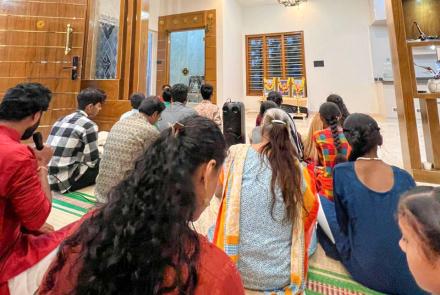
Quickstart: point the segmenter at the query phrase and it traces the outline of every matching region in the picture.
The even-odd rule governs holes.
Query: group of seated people
[[[54,124],[46,145],[40,150],[19,142],[31,138],[51,100],[51,91],[40,84],[19,84],[7,91],[0,105],[0,294],[244,294],[246,290],[275,294],[302,294],[306,288],[309,257],[314,254],[316,236],[328,256],[341,261],[355,280],[376,291],[388,294],[440,294],[440,223],[440,188],[417,186],[408,172],[384,163],[378,156],[378,149],[383,142],[378,123],[370,116],[363,114],[349,114],[340,97],[333,95],[321,107],[311,126],[310,136],[302,140],[292,117],[282,109],[282,96],[273,92],[264,103],[250,144],[233,145],[228,149],[222,133],[218,107],[209,102],[213,89],[208,84],[201,88],[204,102],[193,109],[186,106],[188,87],[180,84],[164,88],[162,97],[145,97],[136,93],[131,99],[134,110],[115,124],[109,134],[102,158],[97,147],[97,125],[92,121],[105,101],[105,93],[95,89],[84,89],[78,96],[78,111],[59,120]],[[99,203],[79,221],[55,232],[46,222],[51,208],[52,191],[67,192],[95,183]],[[213,232],[206,237],[195,231],[191,223],[199,218],[215,195],[221,203]],[[317,223],[319,210],[323,210],[329,230]]]

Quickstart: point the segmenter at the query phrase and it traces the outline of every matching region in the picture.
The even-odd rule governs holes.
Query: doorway
[[[193,103],[199,103],[202,99],[200,93],[200,86],[204,83],[205,73],[205,29],[195,29],[197,30],[192,30],[173,32],[170,33],[170,56],[169,73],[170,77],[169,84],[172,85],[180,83],[189,86],[188,102]]]
[[[159,19],[159,23],[157,47],[157,65],[156,90],[159,96],[163,85],[169,84],[182,83],[190,87],[190,92],[188,100],[192,103],[196,103],[201,100],[200,93],[200,86],[204,83],[210,83],[214,88],[212,102],[216,104],[217,98],[217,88],[216,27],[216,15],[215,10],[207,10],[173,15],[161,16]]]

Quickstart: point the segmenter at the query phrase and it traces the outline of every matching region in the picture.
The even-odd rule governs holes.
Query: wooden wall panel
[[[438,0],[403,0],[403,6],[406,35],[408,39],[417,39],[420,35],[414,24],[415,21],[419,23],[420,26],[426,35],[440,36],[440,1]]]
[[[48,110],[42,118],[40,129],[46,137],[55,120],[74,111],[76,107],[76,97],[80,88],[80,74],[77,80],[72,80],[72,60],[74,56],[80,57],[79,74],[81,71],[81,65],[84,42],[85,19],[87,7],[87,0],[47,0],[41,1],[25,0],[2,1],[0,8],[0,66],[2,70],[0,74],[0,93],[2,98],[7,89],[24,82],[38,82],[47,86],[53,93],[53,98]],[[67,35],[66,30],[68,24],[72,25],[71,44],[72,49],[66,56],[65,49]]]
[[[207,11],[200,11],[175,15],[163,16],[159,18],[158,44],[157,57],[157,78],[156,85],[157,93],[159,96],[163,85],[169,84],[169,36],[170,32],[205,28],[205,82],[214,85],[213,103],[216,103],[217,99],[217,61],[216,50],[217,46],[216,41],[216,10],[209,10]]]

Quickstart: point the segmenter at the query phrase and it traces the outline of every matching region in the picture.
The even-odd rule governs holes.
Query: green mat
[[[352,280],[348,275],[340,273],[327,269],[323,264],[322,268],[319,261],[329,258],[321,257],[316,257],[316,262],[311,266],[309,268],[308,278],[309,278],[306,294],[309,295],[321,294],[328,295],[359,295],[363,294],[382,295],[382,293],[373,291]],[[71,220],[62,226],[66,225],[74,220],[79,219],[91,209],[93,208],[96,202],[96,198],[90,195],[78,192],[74,192],[63,195],[55,195],[53,199],[53,209],[57,210],[56,215],[59,215],[60,222],[64,222],[62,217],[66,217],[65,220]]]

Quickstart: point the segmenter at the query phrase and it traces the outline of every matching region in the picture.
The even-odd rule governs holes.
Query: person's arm
[[[222,119],[220,115],[220,112],[218,107],[216,107],[216,109],[213,115],[214,119],[214,122],[218,125],[221,130],[222,128]]]
[[[27,229],[31,231],[39,230],[45,223],[51,209],[51,196],[50,189],[44,188],[44,184],[48,185],[47,182],[47,172],[39,172],[38,163],[34,157],[29,156],[29,157],[16,163],[17,170],[11,178],[8,194],[14,211],[19,218],[22,225]],[[46,179],[42,179],[45,175]],[[40,171],[45,169],[40,169]]]
[[[98,129],[97,127],[94,123],[93,125],[86,129],[84,134],[82,136],[82,141],[84,144],[84,149],[83,153],[84,159],[85,164],[90,167],[93,168],[99,159],[98,138]]]
[[[48,169],[47,167],[53,155],[53,151],[51,147],[47,145],[45,145],[43,149],[44,150],[39,151],[35,149],[34,148],[34,153],[37,159],[38,166],[37,171],[42,189],[46,197],[51,203],[52,199],[52,195],[50,187],[48,180]]]
[[[336,214],[337,220],[339,225],[342,232],[346,235],[348,234],[349,218],[349,217],[344,199],[343,187],[345,182],[340,179],[337,173],[338,168],[335,168],[333,173],[334,191],[334,198]]]

